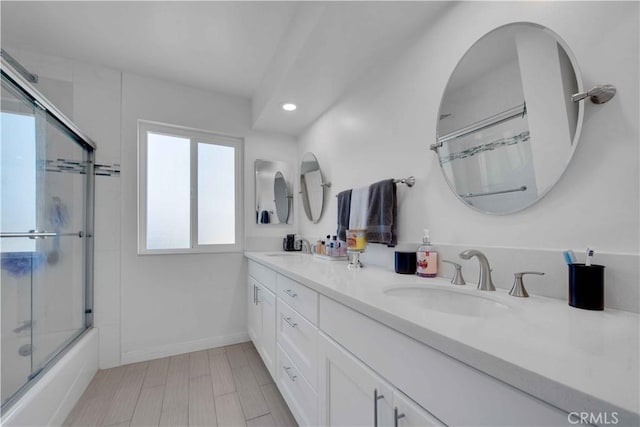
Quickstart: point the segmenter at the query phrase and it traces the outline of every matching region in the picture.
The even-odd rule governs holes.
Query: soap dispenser
[[[437,253],[431,243],[430,237],[428,229],[424,229],[423,244],[418,249],[416,253],[416,275],[423,277],[436,277],[438,268],[437,257]]]

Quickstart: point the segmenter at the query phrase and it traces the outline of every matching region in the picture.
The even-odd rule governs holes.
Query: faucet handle
[[[451,264],[455,267],[455,271],[451,281],[452,284],[457,285],[465,285],[466,283],[463,277],[461,269],[461,265],[455,262],[447,260],[442,260],[442,262]]]
[[[523,279],[523,275],[528,274],[544,275],[544,272],[535,272],[532,271],[528,272],[520,272],[514,273],[514,282],[509,294],[510,295],[518,297],[529,297],[528,293],[524,287]]]

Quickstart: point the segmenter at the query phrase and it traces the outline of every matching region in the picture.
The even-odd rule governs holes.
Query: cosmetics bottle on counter
[[[436,277],[437,273],[437,253],[431,243],[430,237],[428,229],[424,229],[423,244],[418,249],[416,253],[416,275],[423,277]]]

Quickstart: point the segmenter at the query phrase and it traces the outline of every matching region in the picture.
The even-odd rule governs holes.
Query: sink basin
[[[437,289],[419,286],[402,286],[389,288],[383,291],[386,295],[396,298],[401,298],[426,309],[447,313],[468,316],[475,316],[479,317],[500,315],[509,310],[509,306],[484,296],[444,289]]]

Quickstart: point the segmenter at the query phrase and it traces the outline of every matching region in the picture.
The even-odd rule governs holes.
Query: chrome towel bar
[[[399,184],[397,183],[405,184],[409,187],[413,187],[414,186],[416,181],[415,178],[416,177],[411,176],[410,177],[399,179],[393,179],[394,183]],[[338,195],[334,196],[337,197],[337,196]]]

